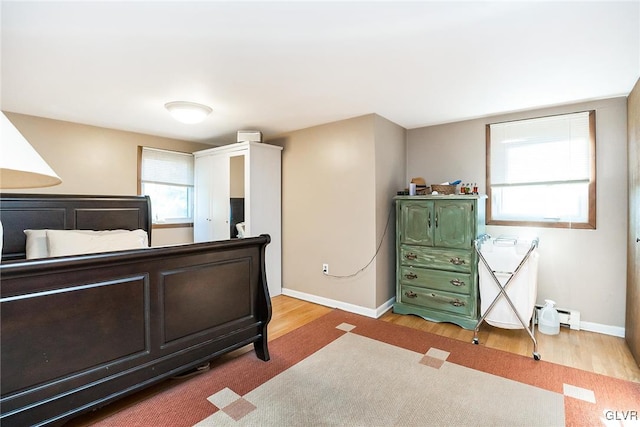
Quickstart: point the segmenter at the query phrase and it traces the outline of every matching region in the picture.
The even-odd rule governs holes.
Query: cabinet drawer
[[[474,316],[476,304],[472,296],[452,293],[410,286],[401,285],[401,302],[405,304],[409,304],[448,312],[468,316]]]
[[[435,270],[403,266],[400,270],[400,281],[402,284],[419,287],[424,287],[436,290],[440,290],[470,295],[473,284],[470,274]]]
[[[413,266],[433,268],[435,269],[465,272],[471,272],[473,251],[471,249],[467,250],[420,247],[421,246],[402,245],[400,248],[400,264],[406,266]]]

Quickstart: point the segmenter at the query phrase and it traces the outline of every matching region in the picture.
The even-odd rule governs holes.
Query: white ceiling
[[[233,142],[237,129],[260,129],[266,136],[375,112],[407,129],[515,111],[628,94],[640,75],[640,0],[620,2],[571,1],[567,2],[516,1],[310,2],[235,1],[24,2],[1,1],[1,110],[176,138],[212,143]],[[208,104],[214,110],[204,123],[187,126],[172,120],[162,105],[176,99]]]

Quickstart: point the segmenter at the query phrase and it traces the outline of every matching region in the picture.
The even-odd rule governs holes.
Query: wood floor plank
[[[268,340],[272,340],[302,326],[331,311],[333,309],[320,305],[310,303],[297,299],[281,295],[272,298],[272,319],[268,326]]]

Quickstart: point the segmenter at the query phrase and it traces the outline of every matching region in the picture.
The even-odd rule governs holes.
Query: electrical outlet
[[[326,263],[322,265],[322,271],[324,275],[325,273],[325,275],[329,273],[329,268],[328,263],[327,265]]]

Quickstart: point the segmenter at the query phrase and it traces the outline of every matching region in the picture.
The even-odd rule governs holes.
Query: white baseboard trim
[[[614,336],[624,338],[625,336],[625,328],[621,327],[606,325],[590,322],[580,321],[580,329],[586,331],[594,332]]]
[[[337,309],[373,318],[378,318],[393,307],[393,303],[395,302],[395,297],[393,297],[380,306],[375,309],[368,308],[348,303],[298,291],[286,288],[282,288],[282,294],[287,296]]]
[[[395,297],[393,297],[380,306],[375,309],[368,308],[340,301],[298,291],[286,288],[282,288],[282,294],[288,296],[310,302],[333,308],[337,308],[349,312],[373,318],[378,318],[392,308],[395,301]],[[580,330],[594,332],[624,338],[625,336],[625,328],[621,327],[606,325],[590,322],[580,321]]]

